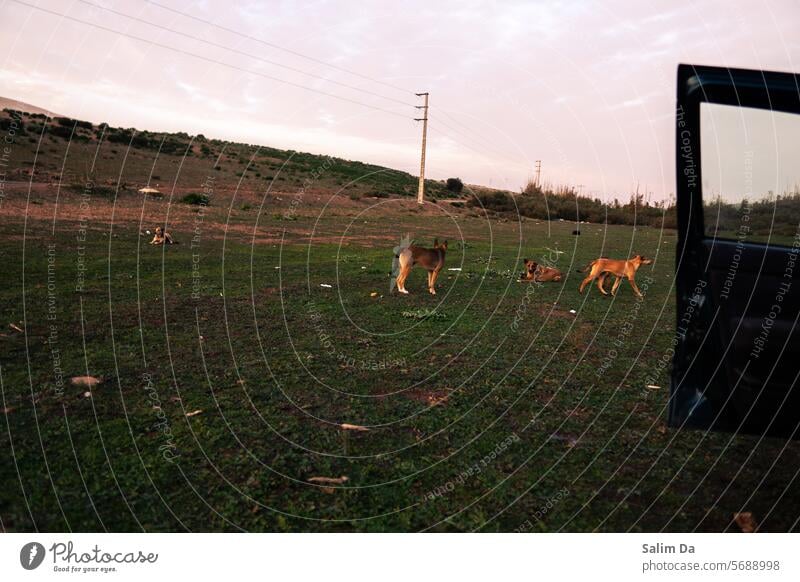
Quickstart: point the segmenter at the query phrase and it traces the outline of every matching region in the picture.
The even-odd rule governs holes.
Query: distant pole
[[[582,191],[582,189],[584,186],[583,184],[579,184],[576,186],[577,190],[577,196],[580,196]]]
[[[540,186],[541,164],[541,160],[536,160],[535,165],[536,163],[535,174],[535,184],[538,189]]]
[[[426,147],[426,140],[428,116],[428,101],[429,95],[426,91],[425,93],[416,93],[417,96],[424,97],[424,105],[415,107],[418,109],[423,109],[423,118],[415,118],[415,121],[423,121],[421,160],[418,193],[417,202],[421,205],[424,201],[424,181],[425,169]]]

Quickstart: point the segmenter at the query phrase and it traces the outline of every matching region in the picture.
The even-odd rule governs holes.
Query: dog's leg
[[[615,275],[616,278],[614,284],[612,288],[611,295],[616,296],[617,291],[619,286],[620,286],[622,279],[623,278]]]
[[[398,259],[400,268],[400,272],[396,281],[399,293],[408,294],[408,292],[405,288],[405,282],[409,275],[413,264],[413,259],[411,250],[407,249],[400,253]]]
[[[434,295],[436,294],[435,287],[435,283],[439,273],[440,269],[441,268],[438,268],[433,271],[430,274],[429,292]]]
[[[596,282],[598,288],[603,295],[608,295],[608,292],[605,290],[604,285],[605,280],[607,275],[606,273],[601,273]]]
[[[629,282],[633,289],[635,293],[638,297],[643,297],[643,295],[636,284],[634,277],[634,275],[628,275],[627,279],[628,277]]]
[[[604,286],[606,283],[606,274],[604,273],[600,273],[600,275],[595,282],[596,284],[597,282],[597,287],[603,295],[609,295],[607,294]]]
[[[405,283],[410,273],[411,267],[407,265],[401,266],[401,271],[397,279],[398,291],[403,294],[409,294],[405,287]]]
[[[592,272],[590,272],[584,279],[581,284],[579,288],[579,293],[583,293],[585,287],[595,278]]]

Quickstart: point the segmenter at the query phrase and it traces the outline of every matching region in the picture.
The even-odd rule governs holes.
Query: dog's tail
[[[399,259],[400,255],[398,253],[394,253],[392,263],[392,269],[388,273],[388,277],[392,277],[396,276],[399,272]]]
[[[579,269],[575,271],[579,273],[584,273],[590,270],[592,266],[596,263],[597,260],[594,260],[589,263],[582,269]]]

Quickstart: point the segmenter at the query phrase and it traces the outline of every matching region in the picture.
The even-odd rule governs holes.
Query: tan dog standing
[[[174,244],[174,242],[170,234],[163,229],[159,225],[155,229],[155,233],[153,238],[149,244],[153,245]]]
[[[552,267],[547,267],[539,264],[532,260],[525,258],[524,260],[525,270],[522,274],[520,281],[547,282],[560,282],[562,279],[562,273],[559,269]]]
[[[652,259],[647,259],[640,255],[636,255],[629,260],[617,260],[604,258],[600,258],[593,261],[584,269],[578,272],[589,272],[580,285],[579,292],[582,293],[585,287],[593,280],[597,279],[597,285],[603,295],[608,295],[603,286],[605,279],[607,275],[614,275],[616,279],[611,291],[611,295],[615,295],[623,277],[628,280],[635,293],[639,297],[643,296],[636,284],[635,279],[636,273],[641,266],[647,264],[652,264]]]
[[[399,262],[400,271],[396,281],[399,293],[409,294],[405,287],[405,283],[413,267],[418,264],[428,271],[428,289],[431,294],[436,294],[435,287],[435,283],[439,273],[443,267],[445,262],[445,256],[448,244],[446,241],[440,245],[435,238],[433,250],[417,246],[412,244],[397,255]]]

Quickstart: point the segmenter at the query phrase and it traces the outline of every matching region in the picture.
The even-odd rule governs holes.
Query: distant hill
[[[17,100],[4,97],[0,97],[0,110],[5,109],[11,109],[28,113],[43,114],[52,117],[57,117],[60,115],[42,108]]]
[[[215,187],[303,194],[307,189],[332,191],[351,198],[371,197],[416,196],[418,178],[406,172],[353,160],[209,138],[202,135],[191,136],[184,132],[166,133],[117,127],[59,116],[15,100],[0,100],[0,134],[13,128],[16,147],[7,171],[8,179],[51,183],[57,180],[80,191],[87,181],[129,192],[147,185],[163,190],[174,186],[180,189],[201,189],[204,184],[213,183]],[[426,180],[427,199],[457,197],[446,189],[443,181]],[[22,111],[21,116],[12,118],[12,110]]]

